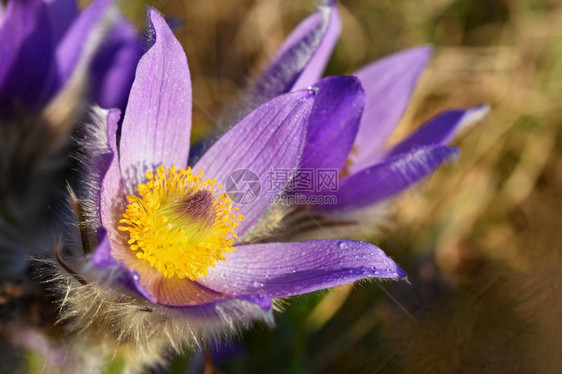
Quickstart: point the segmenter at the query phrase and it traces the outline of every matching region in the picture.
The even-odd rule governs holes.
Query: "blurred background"
[[[399,196],[391,208],[391,222],[382,228],[373,223],[379,235],[366,238],[385,250],[407,271],[411,283],[370,282],[286,300],[274,330],[261,325],[239,336],[229,347],[214,353],[215,373],[269,372],[280,373],[559,373],[562,366],[562,216],[562,98],[562,0],[339,0],[343,23],[343,32],[326,74],[349,74],[362,65],[399,50],[423,44],[434,44],[435,54],[394,137],[395,141],[435,114],[448,108],[473,106],[487,101],[493,110],[487,118],[456,141],[462,152],[458,163],[444,167],[416,189]],[[316,9],[315,0],[160,0],[148,2],[168,17],[179,22],[176,33],[188,56],[194,89],[194,132],[198,138],[208,135],[237,102],[243,89],[268,61],[294,26]],[[173,358],[172,373],[198,372],[204,359],[199,352]],[[128,0],[123,4],[128,14],[142,26],[146,1]],[[108,364],[108,373],[119,372],[119,362]]]
[[[487,118],[456,141],[462,152],[458,163],[443,168],[415,190],[401,195],[392,208],[390,225],[385,225],[381,235],[369,238],[405,267],[411,283],[367,283],[287,300],[284,312],[277,315],[277,329],[260,326],[241,335],[231,347],[215,355],[215,372],[322,373],[326,372],[402,373],[558,373],[562,364],[562,234],[562,162],[561,155],[562,87],[562,1],[532,0],[346,0],[338,2],[344,23],[341,38],[327,69],[327,75],[350,73],[367,62],[415,45],[433,44],[436,51],[394,139],[398,139],[430,117],[447,108],[473,106],[487,101],[493,110]],[[198,136],[206,135],[237,100],[250,78],[260,71],[295,25],[316,9],[314,0],[242,0],[230,2],[222,0],[151,1],[164,15],[185,21],[175,32],[187,53],[194,87],[194,130]],[[174,359],[173,373],[182,373],[190,367],[188,355]],[[142,15],[142,4],[126,3],[133,18]]]

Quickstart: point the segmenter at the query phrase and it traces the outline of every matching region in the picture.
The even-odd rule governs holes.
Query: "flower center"
[[[239,208],[232,207],[232,201],[227,194],[216,194],[221,185],[215,186],[215,179],[203,179],[203,170],[198,174],[193,174],[191,168],[178,170],[173,166],[166,171],[163,165],[156,169],[155,174],[151,171],[146,174],[147,182],[139,184],[137,188],[138,195],[127,196],[128,204],[120,222],[119,230],[129,232],[129,245],[138,258],[147,262],[164,276],[170,278],[176,276],[181,279],[193,280],[198,277],[207,275],[209,266],[214,266],[215,261],[225,260],[224,253],[233,252],[232,242],[238,237],[234,231],[243,217],[232,212]]]

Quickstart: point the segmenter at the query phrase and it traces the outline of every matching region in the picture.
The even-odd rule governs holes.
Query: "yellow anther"
[[[194,175],[190,169],[177,169],[173,166],[167,170],[161,165],[154,172],[150,171],[145,174],[147,182],[139,184],[137,188],[138,195],[127,196],[128,204],[120,222],[119,230],[128,232],[129,236],[128,242],[131,250],[135,251],[138,258],[144,260],[166,277],[174,277],[193,280],[208,273],[208,268],[214,265],[215,261],[225,260],[224,254],[234,250],[232,244],[237,237],[234,230],[243,217],[232,212],[236,209],[227,193],[218,195],[214,179],[203,179],[203,171]]]

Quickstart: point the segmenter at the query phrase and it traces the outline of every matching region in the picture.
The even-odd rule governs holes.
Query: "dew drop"
[[[340,242],[339,244],[339,248],[343,250],[348,249],[348,246],[346,242]]]

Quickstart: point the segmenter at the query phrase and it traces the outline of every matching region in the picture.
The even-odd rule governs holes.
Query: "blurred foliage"
[[[277,313],[277,328],[257,327],[233,341],[239,349],[215,357],[215,372],[241,373],[252,372],[285,373],[315,372],[416,373],[558,373],[562,364],[560,334],[562,275],[562,219],[561,103],[562,81],[562,2],[554,0],[351,0],[338,2],[343,19],[343,33],[326,73],[335,74],[350,73],[362,65],[390,53],[419,44],[434,44],[436,53],[419,86],[394,140],[440,111],[453,107],[468,107],[487,101],[493,109],[488,118],[457,141],[462,151],[459,163],[445,167],[418,189],[400,196],[393,209],[393,225],[371,240],[395,258],[408,271],[411,283],[367,283],[291,299],[283,304],[284,313]],[[194,89],[194,133],[204,137],[234,107],[249,79],[260,71],[295,25],[315,9],[314,1],[290,0],[193,0],[173,1],[162,0],[149,2],[167,16],[185,21],[175,32],[188,55]],[[174,359],[172,372],[181,373],[189,371],[189,355]],[[145,6],[139,1],[124,2],[128,12],[140,20]]]

